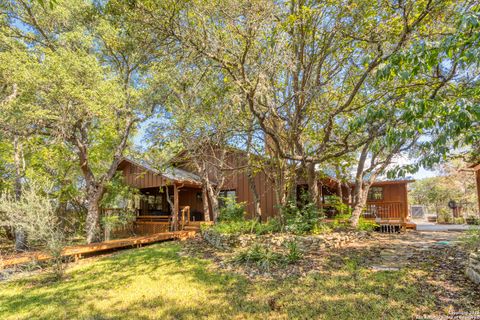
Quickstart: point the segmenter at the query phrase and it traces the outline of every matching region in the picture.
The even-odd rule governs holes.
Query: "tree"
[[[273,161],[282,162],[276,165],[281,171],[278,175],[277,183],[282,205],[289,185],[294,185],[295,176],[288,173],[291,168],[300,163],[306,174],[312,201],[319,203],[318,177],[315,172],[317,167],[363,146],[370,138],[358,134],[370,126],[369,118],[362,125],[350,126],[355,116],[389,93],[392,87],[382,86],[372,86],[379,70],[395,61],[396,56],[411,49],[412,39],[420,38],[424,41],[436,37],[435,31],[449,16],[453,8],[443,1],[401,2],[394,4],[359,2],[348,6],[338,3],[310,1],[291,1],[283,3],[273,3],[266,1],[217,1],[213,3],[202,1],[191,1],[177,5],[178,18],[173,17],[170,31],[173,39],[181,44],[184,49],[206,59],[219,68],[219,75],[235,89],[239,100],[248,108],[267,137]],[[155,27],[155,17],[161,16],[161,9],[154,6],[145,6],[141,8],[150,15],[145,24]],[[397,84],[405,90],[408,86],[408,82]]]
[[[158,63],[160,52],[158,42],[142,32],[141,26],[135,22],[140,17],[129,15],[129,6],[117,1],[91,4],[72,1],[59,2],[49,9],[44,9],[41,5],[22,1],[9,1],[6,11],[11,19],[8,26],[9,38],[19,38],[36,56],[41,75],[31,81],[36,84],[34,105],[44,112],[38,132],[64,144],[68,150],[76,155],[79,168],[83,176],[87,201],[87,214],[86,223],[87,243],[100,240],[99,219],[100,212],[99,205],[105,191],[106,185],[113,177],[137,124],[150,114],[156,102],[150,100],[147,82],[150,64]]]

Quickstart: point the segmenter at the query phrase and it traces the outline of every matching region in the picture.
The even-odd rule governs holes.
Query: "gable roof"
[[[123,157],[119,165],[119,168],[121,163],[127,162],[142,168],[155,174],[161,176],[166,179],[178,183],[185,183],[197,185],[201,185],[202,183],[201,178],[196,174],[183,169],[177,168],[172,166],[168,167],[161,171],[155,168],[144,160],[134,160],[130,158]]]

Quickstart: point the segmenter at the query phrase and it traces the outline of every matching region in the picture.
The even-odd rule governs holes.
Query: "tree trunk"
[[[252,193],[253,198],[254,212],[254,218],[260,220],[258,221],[262,221],[262,214],[261,209],[260,200],[256,187],[255,183],[255,179],[253,175],[253,173],[250,168],[248,168],[247,177],[249,188]]]
[[[171,200],[170,198],[168,186],[165,186],[166,198],[170,208],[172,217],[172,223],[170,228],[172,232],[177,230],[178,220],[178,211],[176,215],[175,213],[176,209],[175,210],[175,205]]]
[[[87,193],[88,197],[87,215],[86,222],[86,227],[87,243],[101,242],[102,238],[100,224],[100,202],[103,196],[104,192],[104,187],[91,187],[87,189],[91,190]]]
[[[358,194],[357,192],[356,196],[356,200],[357,199],[353,208],[353,210],[351,220],[351,226],[355,228],[358,227],[359,220],[367,201],[367,197],[368,189],[367,187],[366,190],[362,189],[362,191]]]
[[[14,185],[15,197],[18,202],[21,198],[22,192],[22,185],[23,171],[24,173],[22,162],[22,146],[18,136],[14,136],[13,140],[14,154],[14,162],[15,174]],[[20,252],[28,250],[27,235],[24,230],[17,228],[14,230],[15,240],[15,251]]]
[[[315,170],[315,163],[312,162],[307,164],[307,182],[308,184],[310,201],[315,204],[318,209],[321,210],[322,206],[320,192],[318,184],[318,179]]]
[[[207,179],[205,184],[207,189],[212,208],[212,212],[213,220],[216,223],[220,214],[220,210],[218,198],[218,193],[215,191],[213,186],[209,180]]]
[[[338,196],[340,201],[340,205],[344,204],[343,197],[342,183],[339,179],[337,186],[337,196]],[[343,206],[341,206],[341,209],[340,214],[343,214]]]
[[[206,222],[210,222],[210,213],[208,193],[206,186],[203,185],[202,188],[202,202],[204,214],[204,221]]]

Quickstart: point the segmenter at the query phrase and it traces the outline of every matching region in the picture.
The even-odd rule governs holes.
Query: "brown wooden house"
[[[200,221],[205,221],[204,208],[202,190],[202,183],[200,177],[191,170],[191,166],[185,163],[176,163],[177,167],[171,167],[160,171],[142,162],[125,158],[118,166],[118,170],[122,171],[126,184],[137,189],[140,193],[135,196],[134,207],[137,215],[135,226],[137,233],[148,233],[166,231],[171,223],[173,215],[171,208],[177,213],[180,228],[185,229],[194,226],[198,227]],[[379,181],[373,184],[370,191],[364,217],[374,219],[382,223],[400,223],[405,226],[409,223],[407,184],[412,180],[400,180],[396,181]],[[228,155],[227,161],[231,163],[232,168],[240,168],[229,172],[223,185],[221,195],[234,198],[238,202],[245,203],[246,212],[251,215],[254,211],[253,194],[249,188],[247,176],[243,165],[245,158],[240,151],[236,150]],[[259,196],[263,220],[273,217],[277,214],[277,200],[275,195],[273,183],[263,171],[255,175],[255,184]],[[333,178],[325,178],[319,182],[324,209],[330,218],[335,212],[329,208],[331,197],[338,195],[339,184]],[[344,185],[341,194],[344,195],[342,201],[348,204],[348,195],[353,187]],[[307,186],[299,181],[298,188],[304,190]]]

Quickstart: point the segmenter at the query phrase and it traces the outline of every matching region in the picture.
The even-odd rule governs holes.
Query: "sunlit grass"
[[[75,266],[68,270],[66,280],[59,282],[47,282],[45,275],[0,284],[0,319],[196,319],[200,318],[219,319],[283,318],[354,319],[411,319],[412,315],[430,311],[433,305],[430,297],[419,294],[416,287],[409,279],[409,274],[404,271],[373,272],[348,266],[341,269],[321,273],[303,278],[278,281],[256,281],[251,283],[239,276],[209,271],[209,263],[203,260],[179,257],[178,252],[181,246],[177,243],[164,243],[144,248],[127,251],[89,263]]]

